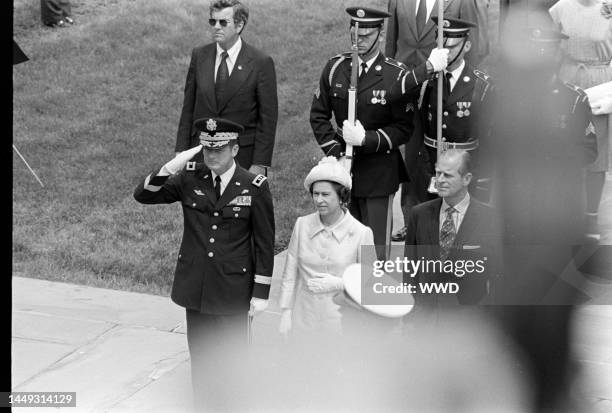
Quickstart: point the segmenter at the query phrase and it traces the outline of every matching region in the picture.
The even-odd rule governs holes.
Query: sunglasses
[[[210,26],[214,27],[215,26],[218,21],[220,25],[222,27],[227,27],[228,23],[229,25],[230,20],[226,19],[221,19],[217,20],[217,19],[210,18],[208,21]]]

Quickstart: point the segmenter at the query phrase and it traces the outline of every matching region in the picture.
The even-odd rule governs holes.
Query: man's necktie
[[[221,180],[220,176],[217,175],[215,178],[215,191],[216,199],[219,200],[221,196]]]
[[[423,31],[426,21],[426,17],[427,12],[426,5],[426,0],[420,0],[419,3],[417,12],[416,16],[417,30],[417,34],[420,35]]]
[[[366,76],[367,72],[367,64],[364,62],[362,62],[360,66],[361,66],[361,72],[358,78],[358,82],[360,81]]]
[[[453,219],[453,213],[458,211],[452,207],[446,208],[446,217],[444,222],[440,231],[440,237],[439,241],[440,249],[440,257],[443,261],[448,257],[450,250],[455,238],[456,234],[456,230]]]
[[[227,65],[227,61],[228,53],[224,50],[221,55],[221,61],[217,71],[217,74],[215,82],[215,95],[217,103],[221,101],[226,88],[227,83],[229,78],[229,70]]]
[[[443,96],[444,103],[446,103],[447,97],[450,95],[451,91],[450,80],[452,77],[452,73],[450,72],[446,72],[445,75],[444,79]]]

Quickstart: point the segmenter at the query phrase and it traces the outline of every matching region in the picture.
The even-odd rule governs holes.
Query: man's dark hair
[[[218,11],[229,7],[233,8],[234,14],[234,23],[237,24],[241,22],[243,23],[243,28],[241,29],[241,33],[247,23],[249,15],[249,9],[243,4],[237,0],[216,0],[211,3],[209,10],[211,16],[214,11]]]
[[[336,182],[330,181],[323,181],[325,182],[329,182],[332,186],[340,199],[340,203],[345,206],[349,204],[350,198],[350,189]],[[314,181],[310,186],[310,191],[311,197],[313,194],[313,187],[315,183],[321,181]]]

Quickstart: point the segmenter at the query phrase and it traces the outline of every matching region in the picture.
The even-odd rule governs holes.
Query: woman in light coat
[[[298,330],[303,333],[340,333],[340,319],[339,306],[333,302],[333,297],[343,289],[342,274],[350,264],[365,262],[375,259],[374,243],[372,230],[352,217],[346,206],[350,197],[351,177],[342,165],[333,157],[325,157],[310,172],[305,179],[304,186],[311,195],[317,212],[297,218],[289,245],[281,284],[280,305],[282,312],[279,330],[285,337],[292,331]]]

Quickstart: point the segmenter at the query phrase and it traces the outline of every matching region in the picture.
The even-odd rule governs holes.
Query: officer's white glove
[[[365,134],[365,130],[361,123],[356,119],[355,125],[351,125],[346,119],[343,123],[343,138],[346,144],[354,146],[362,146],[364,142]]]
[[[444,49],[434,48],[431,52],[427,60],[430,62],[433,67],[435,73],[443,70],[447,67],[448,63],[448,59],[449,49],[443,48]]]
[[[254,315],[263,311],[267,308],[268,304],[268,300],[253,297],[252,299],[251,297],[250,305],[249,314]]]
[[[342,278],[334,276],[330,274],[324,273],[318,273],[314,274],[315,278],[308,279],[307,286],[310,291],[314,293],[320,293],[333,292],[342,290],[344,286]]]
[[[286,338],[292,328],[292,310],[287,308],[282,310],[279,328],[279,333]]]
[[[595,115],[599,115],[608,114],[612,113],[612,96],[605,96],[592,103],[591,104],[592,113]]]
[[[167,174],[172,175],[183,169],[189,160],[193,158],[198,152],[202,150],[202,146],[201,144],[193,148],[183,151],[176,155],[173,159],[168,162],[161,168],[160,173],[162,176]]]

